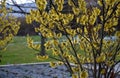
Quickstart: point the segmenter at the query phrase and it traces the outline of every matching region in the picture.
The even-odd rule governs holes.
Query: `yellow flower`
[[[35,32],[38,32],[39,30],[39,28],[35,28]]]
[[[103,16],[100,16],[101,21],[103,21]]]
[[[72,9],[75,15],[78,15],[80,12],[79,8],[73,7]]]
[[[112,66],[114,63],[114,61],[107,61],[106,64],[108,66]]]
[[[2,51],[6,51],[6,48],[3,48]]]
[[[63,57],[66,57],[64,58],[69,57],[68,53],[64,52],[63,55]]]
[[[102,69],[101,72],[101,74],[105,74],[106,73],[105,69]]]
[[[116,1],[114,0],[105,0],[106,4],[109,5],[113,6]]]
[[[108,10],[107,15],[109,16],[112,12],[114,10]]]
[[[74,6],[74,3],[70,0],[68,0],[68,4],[71,6]]]
[[[102,0],[98,0],[98,3],[101,7],[103,5],[101,1]]]
[[[59,43],[59,41],[57,40],[53,40],[53,43],[56,47]]]
[[[84,25],[86,24],[87,21],[88,23],[88,16],[86,15],[82,15],[81,20],[80,18],[80,23]]]
[[[96,58],[96,62],[98,63],[103,62],[106,60],[106,57],[104,53],[101,54],[101,55]]]
[[[86,71],[82,71],[80,74],[80,78],[88,78],[88,72]]]
[[[76,22],[79,23],[80,19],[81,18],[77,17]]]
[[[49,32],[48,35],[49,38],[52,38],[54,36],[52,32]]]
[[[70,22],[66,19],[63,19],[63,24],[66,25]]]
[[[87,34],[89,32],[85,26],[84,29],[85,34]]]
[[[78,58],[80,59],[81,58],[81,54],[77,54]]]
[[[86,9],[85,6],[86,8],[86,1],[84,0],[78,0],[78,3],[79,7],[82,11]]]
[[[63,47],[67,46],[67,42],[62,42],[61,45]]]
[[[109,57],[112,57],[113,56],[113,52],[111,52],[107,53],[108,58]]]
[[[36,56],[38,60],[44,60],[48,59],[48,55],[40,56],[42,55],[38,55]]]
[[[32,21],[32,17],[31,19],[30,15],[26,15],[26,21],[29,25]]]
[[[96,16],[95,15],[91,15],[90,18],[89,22],[91,25],[95,25],[94,24],[96,20]]]
[[[73,55],[68,55],[68,59],[71,61],[75,60]]]
[[[99,44],[95,42],[94,41],[93,46],[97,49],[99,49]]]
[[[74,73],[77,72],[79,72],[79,68],[77,67],[73,67],[72,69]]]
[[[105,1],[107,5],[111,4],[111,0],[105,0]]]
[[[58,11],[62,11],[63,7],[63,4],[59,4],[57,9]]]
[[[47,2],[45,1],[47,0],[38,0],[36,1],[37,7],[41,10],[45,10]]]
[[[68,13],[70,14],[66,14],[66,16],[69,21],[73,20],[74,16],[75,15]]]
[[[101,57],[100,56],[96,58],[96,60],[99,64],[101,61]]]
[[[63,65],[64,63],[60,61],[56,63],[59,65]]]
[[[80,49],[83,50],[84,50],[84,44],[80,44]]]
[[[43,12],[42,15],[45,19],[47,16],[47,12]]]
[[[72,74],[72,78],[77,78],[79,77],[75,74]]]
[[[82,33],[82,29],[81,28],[77,28],[77,32]],[[80,36],[79,36],[80,37]],[[80,38],[79,38],[80,39]]]
[[[99,15],[101,11],[101,10],[96,7],[97,8],[93,8],[94,13],[97,15]]]
[[[87,58],[87,62],[90,63],[91,61],[91,59],[89,58]]]
[[[118,37],[120,37],[120,31],[116,31],[115,35]]]
[[[53,68],[57,67],[56,66],[56,63],[54,62],[50,62],[50,66]]]
[[[55,56],[59,55],[60,52],[56,49],[52,49],[53,55],[57,55]]]
[[[50,42],[49,41],[44,44],[45,47],[49,47],[50,46]]]
[[[58,33],[57,36],[59,38],[63,37],[62,36],[62,33]]]
[[[116,11],[116,16],[120,16],[120,5],[119,3],[118,8]]]
[[[40,48],[40,44],[35,44],[37,45],[33,45],[33,48],[39,50]]]

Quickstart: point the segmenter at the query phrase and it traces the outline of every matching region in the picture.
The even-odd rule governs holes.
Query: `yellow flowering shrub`
[[[16,18],[15,18],[12,16],[7,15],[8,12],[10,12],[10,10],[7,10],[5,6],[5,0],[3,0],[2,2],[1,0],[0,9],[0,50],[4,49],[4,47],[5,49],[7,45],[17,33],[18,32],[20,23],[18,22],[17,22]]]
[[[68,4],[65,4],[70,7],[70,11],[67,12],[67,13],[63,11],[65,6],[64,1],[66,0],[57,0],[51,1],[50,8],[47,12],[46,9],[46,4],[50,1],[42,0],[37,0],[36,2],[38,9],[39,10],[31,10],[30,15],[26,15],[26,21],[29,23],[35,21],[41,24],[40,25],[39,27],[35,28],[35,31],[40,33],[45,37],[47,38],[45,45],[43,45],[47,48],[45,49],[51,51],[51,55],[47,55],[61,62],[67,67],[71,74],[73,78],[88,78],[89,75],[88,70],[84,69],[84,65],[89,63],[92,65],[91,69],[93,72],[93,77],[96,78],[100,78],[104,75],[107,78],[109,78],[112,70],[114,69],[115,64],[117,64],[120,60],[118,57],[120,56],[120,44],[119,46],[120,40],[120,32],[116,31],[116,27],[119,23],[120,11],[120,0],[97,0],[96,5],[98,6],[93,6],[88,2],[84,0],[78,0],[76,1],[72,0],[68,0]],[[115,41],[109,40],[105,40],[104,38],[107,34],[107,36],[111,36],[113,35],[117,37]],[[57,66],[57,63],[52,62],[51,61],[50,66],[55,67]],[[32,41],[33,40],[28,40],[32,42],[27,42],[31,45],[28,46],[33,46]],[[77,67],[73,67],[72,68],[71,63],[75,66]],[[108,69],[110,68],[111,70]]]
[[[0,51],[3,50],[3,51],[6,50],[7,45],[11,42],[13,38],[17,33],[18,32],[20,23],[16,20],[17,19],[13,17],[15,16],[11,16],[6,13],[8,13],[12,10],[7,10],[5,6],[5,0],[1,0],[3,1],[0,1]],[[0,62],[1,60],[1,56],[3,55],[0,55]]]

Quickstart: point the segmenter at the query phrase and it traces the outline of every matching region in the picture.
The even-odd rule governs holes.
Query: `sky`
[[[21,4],[34,2],[36,0],[14,0],[17,4]],[[13,2],[10,0],[6,0],[7,2],[11,4]],[[0,0],[0,1],[1,1],[2,0]]]
[[[17,4],[29,3],[34,2],[34,0],[13,0],[16,1]],[[8,0],[10,1],[12,0]]]

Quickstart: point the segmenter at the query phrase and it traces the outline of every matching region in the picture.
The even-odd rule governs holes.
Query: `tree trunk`
[[[45,45],[44,47],[45,41],[46,38],[41,35],[41,46],[40,55],[42,55],[42,56],[46,54],[45,49]]]

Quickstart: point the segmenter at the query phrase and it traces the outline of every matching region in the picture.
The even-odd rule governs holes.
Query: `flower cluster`
[[[28,47],[36,50],[40,50],[40,44],[34,44],[32,38],[28,36],[27,35],[27,39]]]

